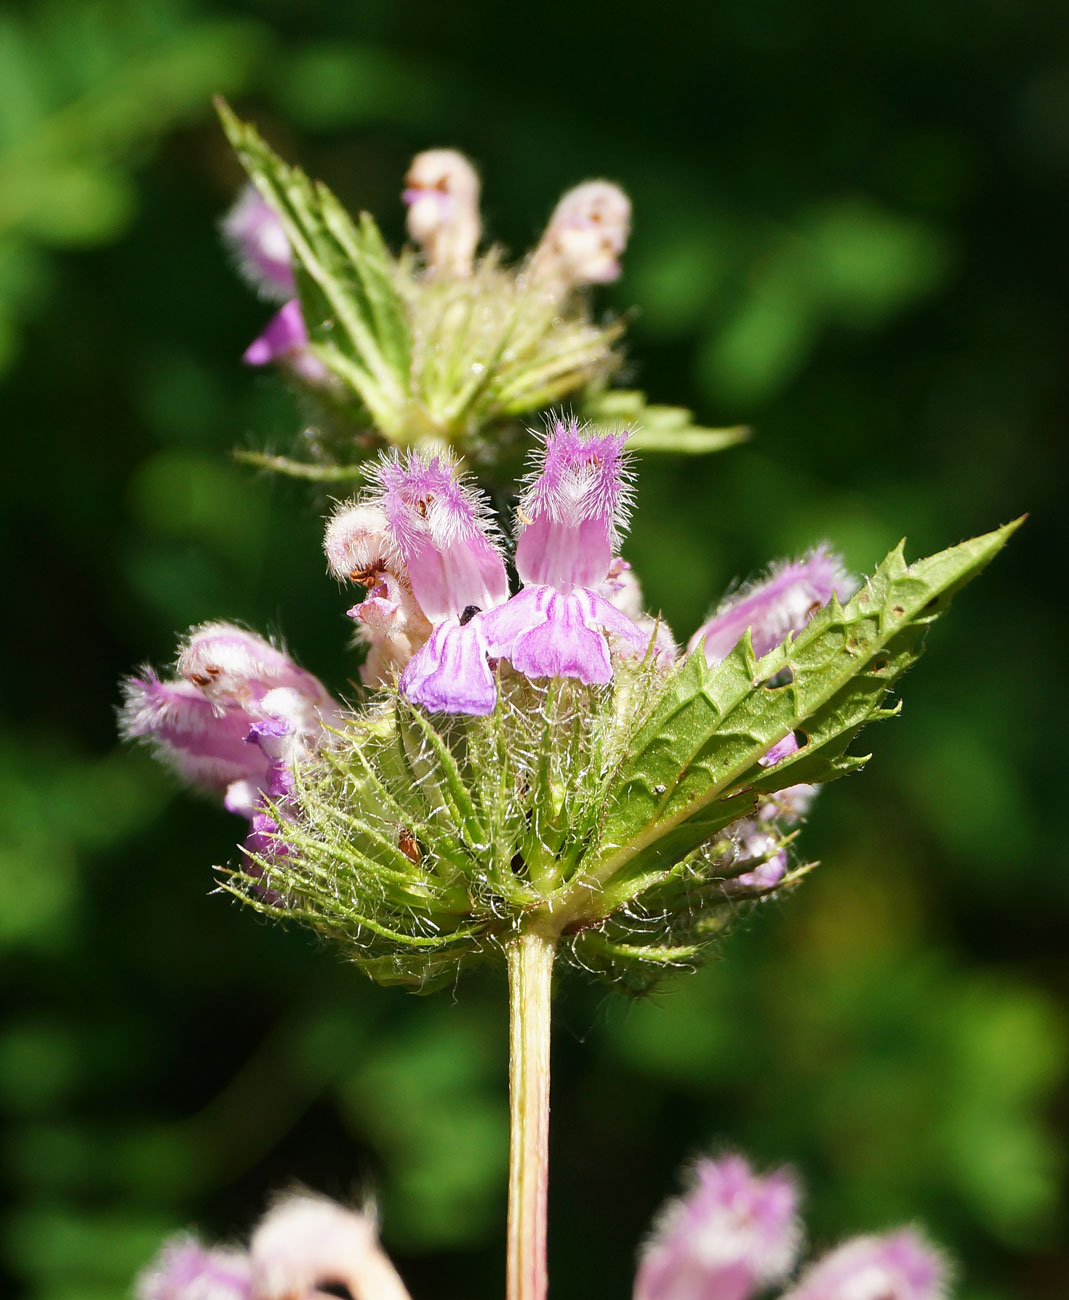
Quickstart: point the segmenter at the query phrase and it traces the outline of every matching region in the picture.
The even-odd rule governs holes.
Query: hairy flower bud
[[[135,1285],[135,1300],[252,1300],[252,1273],[249,1259],[243,1252],[220,1248],[209,1249],[202,1246],[192,1237],[184,1236],[165,1242],[158,1255],[139,1276]]]
[[[471,275],[474,257],[481,231],[479,212],[479,179],[470,162],[459,152],[447,149],[435,149],[420,153],[413,160],[406,178],[403,199],[408,208],[407,229],[409,236],[423,248],[429,270],[437,275],[463,279]]]
[[[801,631],[814,613],[836,595],[843,601],[856,585],[846,574],[838,557],[821,545],[799,561],[785,561],[773,567],[770,577],[728,598],[690,639],[688,653],[702,645],[708,663],[723,660],[749,628],[755,654],[760,658],[780,643],[788,633]]]
[[[911,1229],[903,1229],[883,1236],[863,1236],[849,1241],[822,1257],[806,1270],[797,1286],[790,1290],[783,1300],[942,1300],[946,1293],[947,1268],[941,1255]]]
[[[292,264],[292,253],[281,222],[274,211],[253,185],[249,183],[243,190],[222,223],[223,238],[236,258],[239,270],[248,283],[264,297],[281,300],[295,298],[296,290]]]
[[[391,542],[385,513],[380,506],[367,503],[346,502],[338,506],[328,521],[324,538],[324,547],[330,572],[337,578],[372,586],[378,575],[388,569],[395,571],[401,562],[396,548]]]
[[[630,230],[631,204],[626,194],[615,184],[600,179],[583,183],[567,192],[557,205],[539,244],[533,252],[528,270],[529,280],[565,291],[584,284],[611,282],[618,278],[620,271],[619,259],[626,246]]]
[[[798,1195],[790,1176],[782,1170],[763,1177],[755,1175],[742,1156],[728,1156],[718,1160],[700,1160],[693,1170],[693,1188],[681,1199],[666,1205],[641,1253],[634,1291],[634,1300],[746,1300],[759,1289],[783,1279],[792,1268],[800,1245],[801,1231],[796,1215]]]

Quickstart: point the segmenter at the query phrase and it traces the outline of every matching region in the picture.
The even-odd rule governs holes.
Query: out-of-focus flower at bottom
[[[786,1285],[796,1261],[802,1239],[796,1185],[785,1170],[757,1176],[743,1157],[731,1154],[718,1160],[702,1159],[694,1167],[689,1191],[663,1208],[640,1254],[633,1300],[747,1300],[772,1286]],[[782,1293],[781,1300],[944,1300],[948,1270],[942,1256],[914,1229],[905,1228],[883,1235],[862,1236],[847,1241],[806,1268],[794,1286]]]
[[[379,1244],[374,1218],[312,1194],[296,1193],[281,1199],[262,1219],[252,1234],[248,1248],[205,1248],[189,1235],[169,1240],[136,1281],[135,1300],[317,1300],[344,1288],[357,1300],[409,1300],[406,1288]]]

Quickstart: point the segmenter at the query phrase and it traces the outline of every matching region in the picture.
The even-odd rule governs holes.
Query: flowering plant
[[[540,1300],[545,1290],[550,1001],[557,957],[633,990],[704,958],[743,906],[797,885],[810,868],[796,857],[795,835],[817,787],[864,765],[849,747],[866,723],[894,715],[886,696],[921,652],[927,628],[1006,542],[1016,523],[908,565],[899,546],[862,582],[823,544],[726,599],[681,649],[620,553],[639,454],[720,450],[743,432],[695,427],[688,412],[610,388],[623,325],[591,322],[585,289],[617,275],[631,216],[626,196],[607,181],[588,182],[562,198],[538,247],[513,271],[494,250],[479,259],[478,179],[467,160],[447,149],[419,155],[405,182],[409,233],[419,250],[392,257],[368,214],[354,224],[327,189],[289,167],[223,105],[223,122],[253,182],[224,226],[246,276],[283,305],[244,359],[283,367],[310,412],[302,456],[249,458],[305,478],[361,485],[329,515],[323,540],[329,572],[363,590],[350,612],[363,653],[359,697],[347,707],[276,645],[230,623],[199,626],[182,643],[173,680],[148,671],[127,681],[122,727],[249,823],[240,860],[223,872],[223,888],[261,913],[305,924],[336,940],[373,979],[429,990],[475,961],[503,960],[510,982],[511,1086],[508,1288],[509,1300]],[[756,1181],[742,1162],[702,1165],[692,1209],[674,1215],[638,1271],[637,1300],[740,1300],[790,1272],[798,1237],[788,1183]],[[791,1300],[936,1296],[942,1275],[910,1237],[853,1243],[803,1276]],[[304,1250],[311,1263],[281,1288],[257,1272],[256,1238],[249,1266],[236,1264],[238,1282],[198,1282],[201,1256],[174,1251],[142,1287],[146,1300],[199,1295],[305,1296],[328,1277],[367,1297],[401,1295],[393,1270],[374,1264],[375,1281],[351,1282],[326,1245]],[[303,1200],[293,1211],[296,1242],[361,1239],[344,1257],[381,1260],[364,1221]],[[772,1226],[718,1272],[702,1253],[703,1230],[685,1228],[707,1199],[717,1215]],[[717,1261],[729,1247],[719,1227],[708,1232]],[[481,482],[515,502],[498,510]],[[866,1268],[883,1291],[856,1282]]]

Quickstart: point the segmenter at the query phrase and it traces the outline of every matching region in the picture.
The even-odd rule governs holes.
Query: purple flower
[[[434,631],[409,661],[400,679],[400,690],[411,700],[433,711],[481,714],[491,713],[496,701],[496,687],[486,661],[486,644],[480,620],[484,613],[508,599],[507,575],[486,501],[459,478],[455,464],[441,456],[425,457],[412,451],[406,456],[384,460],[375,472],[375,504],[382,510],[393,554],[387,560],[394,569],[401,564],[414,600]]]
[[[470,162],[458,152],[446,148],[422,152],[414,158],[407,175],[402,198],[408,208],[407,229],[409,236],[424,249],[429,272],[464,279],[471,275],[474,256],[481,231],[479,212],[479,179]]]
[[[801,560],[781,563],[774,567],[768,579],[732,596],[695,633],[688,646],[688,653],[702,645],[708,662],[715,663],[726,657],[749,628],[756,656],[761,657],[780,644],[789,632],[799,632],[818,609],[827,603],[835,593],[843,600],[855,584],[846,574],[839,559],[821,545]]]
[[[258,787],[267,777],[268,761],[261,751],[246,744],[250,718],[240,709],[218,710],[199,688],[187,681],[161,681],[151,669],[144,669],[144,676],[128,678],[123,684],[124,704],[120,714],[120,728],[126,739],[142,739],[151,744],[157,756],[192,785],[222,797],[233,784],[247,782]]]
[[[239,270],[251,286],[267,298],[288,299],[297,295],[292,265],[292,252],[279,217],[253,185],[249,183],[243,190],[222,224],[223,238],[237,258]]]
[[[285,364],[301,378],[312,384],[324,384],[329,378],[329,371],[309,350],[309,340],[299,301],[295,298],[289,301],[270,319],[262,332],[245,351],[242,361],[251,366],[261,366],[276,362]]]
[[[525,588],[505,605],[482,617],[491,656],[508,658],[519,671],[530,677],[574,676],[588,685],[611,680],[610,639],[624,652],[641,653],[651,638],[596,589],[607,579],[631,496],[623,448],[627,433],[585,436],[574,419],[567,424],[560,420],[546,437],[536,468],[520,499],[518,514],[522,527],[516,550],[516,568]]]
[[[486,638],[477,618],[463,625],[451,619],[438,624],[425,644],[410,660],[401,675],[400,686],[405,696],[431,711],[459,713],[484,716],[492,713],[496,703],[496,683],[487,663],[488,651]]]
[[[851,1240],[824,1256],[806,1270],[797,1286],[783,1300],[940,1300],[945,1294],[947,1268],[942,1257],[913,1230],[903,1229],[883,1236],[864,1236]]]
[[[595,588],[607,578],[634,495],[624,447],[628,433],[586,435],[574,418],[567,423],[559,419],[546,437],[520,499],[518,515],[524,526],[517,543],[516,567],[524,584],[550,585],[566,593],[577,587]]]
[[[249,850],[261,851],[270,838],[280,849],[279,829],[266,810],[265,799],[278,802],[290,794],[293,767],[326,741],[325,727],[340,721],[340,708],[315,676],[299,668],[287,654],[262,638],[228,623],[210,623],[194,629],[181,649],[178,662],[181,679],[162,683],[151,669],[125,683],[121,728],[127,738],[147,740],[159,755],[191,783],[223,799],[225,808],[250,820]]]
[[[516,670],[529,677],[575,677],[587,684],[606,684],[613,678],[608,639],[613,638],[630,649],[641,652],[649,639],[628,617],[594,591],[583,588],[564,594],[549,586],[528,586],[482,621],[491,656],[509,658]]]
[[[244,1253],[220,1248],[210,1249],[201,1246],[194,1238],[186,1236],[165,1242],[158,1255],[139,1276],[135,1285],[136,1300],[252,1300],[252,1274],[250,1260]]]
[[[686,1197],[666,1205],[641,1253],[634,1291],[634,1300],[746,1300],[758,1290],[785,1277],[794,1264],[801,1236],[796,1214],[798,1196],[792,1180],[784,1170],[759,1178],[741,1156],[728,1156],[718,1160],[701,1160],[694,1169],[694,1185]]]

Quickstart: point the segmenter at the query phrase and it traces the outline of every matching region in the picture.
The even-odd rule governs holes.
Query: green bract
[[[640,988],[666,967],[698,961],[741,900],[761,894],[732,887],[731,828],[775,792],[801,782],[825,782],[861,766],[866,758],[847,754],[849,743],[866,723],[896,713],[884,705],[889,689],[922,652],[926,627],[946,609],[952,596],[996,555],[1018,524],[1012,524],[908,566],[898,546],[844,607],[833,599],[794,637],[758,660],[746,636],[722,663],[709,667],[700,651],[672,666],[618,659],[612,686],[590,688],[571,681],[531,682],[502,666],[498,707],[489,718],[426,715],[392,694],[353,715],[321,757],[300,768],[293,804],[275,808],[286,846],[275,857],[253,856],[259,874],[231,874],[227,888],[264,913],[300,920],[339,940],[374,979],[426,987],[453,977],[459,965],[496,953],[522,929],[556,935],[576,963]],[[793,731],[799,752],[769,767],[759,760]],[[796,882],[806,870],[798,867],[778,887]]]

